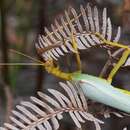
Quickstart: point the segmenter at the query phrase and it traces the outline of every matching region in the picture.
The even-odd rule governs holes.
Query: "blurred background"
[[[33,61],[20,55],[10,52],[10,49],[13,49],[33,57],[39,58],[36,51],[35,46],[36,41],[37,43],[37,36],[40,34],[44,34],[44,27],[50,27],[50,24],[53,23],[54,19],[59,17],[64,14],[64,10],[69,8],[71,6],[79,10],[79,6],[81,3],[85,7],[88,2],[92,3],[92,5],[96,5],[100,8],[107,7],[108,9],[108,14],[110,17],[115,29],[119,24],[122,28],[121,43],[130,44],[130,0],[89,0],[91,1],[85,0],[37,0],[39,1],[33,0],[0,0],[0,63],[18,63],[16,62],[25,63],[29,63]],[[31,95],[35,95],[36,91],[40,90],[45,91],[44,89],[50,87],[55,88],[61,80],[51,75],[44,71],[44,68],[37,66],[0,66],[0,125],[5,121],[9,122],[9,116],[12,109],[17,104],[22,100],[27,99]],[[85,55],[85,58],[82,58],[83,62],[83,71],[88,74],[99,75],[100,72],[107,59],[107,55],[105,51],[100,49],[93,50],[85,52],[80,56]],[[113,84],[117,86],[121,86],[127,89],[130,89],[130,78],[129,80],[130,73],[130,69],[121,69],[115,78]],[[115,117],[113,117],[104,121],[108,122],[103,126],[103,130],[117,130],[117,123],[121,124],[120,128],[130,123],[130,118],[125,118],[121,120]],[[62,126],[62,129],[73,129],[73,124],[70,123],[69,125]],[[87,128],[93,130],[94,128],[88,125]],[[67,121],[64,122],[68,123]]]

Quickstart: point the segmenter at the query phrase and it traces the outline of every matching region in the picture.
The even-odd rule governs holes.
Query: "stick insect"
[[[96,6],[93,8],[88,4],[85,10],[82,5],[80,8],[81,13],[78,15],[75,10],[76,9],[71,8],[71,13],[72,19],[69,15],[65,10],[65,16],[61,17],[61,23],[55,20],[55,25],[51,25],[52,33],[45,27],[46,36],[40,35],[36,44],[36,48],[38,53],[44,58],[45,62],[36,59],[19,52],[12,50],[14,52],[24,56],[33,60],[36,64],[14,63],[1,63],[0,65],[40,65],[44,67],[48,72],[60,78],[74,82],[78,83],[78,94],[75,88],[71,87],[74,86],[69,82],[66,84],[60,82],[60,86],[67,92],[68,97],[64,96],[64,94],[52,89],[48,91],[53,94],[54,98],[48,97],[50,96],[43,94],[45,93],[38,92],[40,99],[35,97],[31,97],[31,102],[22,102],[21,105],[16,106],[19,111],[12,111],[15,117],[11,117],[12,124],[5,123],[4,126],[6,127],[0,127],[1,130],[9,130],[7,129],[16,130],[20,129],[24,130],[29,129],[36,130],[34,129],[45,130],[43,129],[51,130],[52,128],[51,124],[53,124],[53,128],[57,130],[59,127],[58,120],[62,119],[62,113],[68,112],[73,120],[77,127],[81,128],[80,122],[85,123],[84,119],[94,122],[97,130],[101,130],[100,129],[99,123],[103,123],[103,122],[94,117],[92,114],[88,113],[88,109],[84,95],[85,96],[93,100],[107,105],[118,109],[125,112],[130,113],[130,92],[126,90],[117,88],[111,85],[113,78],[121,67],[130,65],[129,59],[130,50],[129,46],[124,45],[119,43],[121,29],[118,27],[117,33],[114,39],[112,41],[112,27],[110,18],[107,17],[107,12],[105,7],[102,14],[102,22],[99,18],[99,14],[98,10]],[[82,63],[81,63],[79,51],[89,49],[92,47],[98,47],[105,48],[109,53],[114,47],[117,51],[117,53],[122,53],[122,55],[118,62],[115,64],[107,79],[102,78],[102,73],[97,77],[90,75],[82,73]],[[60,57],[62,58],[66,53],[71,53],[71,51],[75,55],[78,67],[77,71],[69,73],[63,72],[58,65],[57,62]],[[53,105],[56,109],[52,108],[49,104]],[[50,125],[49,120],[53,121]],[[113,57],[116,53],[114,51]],[[53,99],[56,97],[57,101]],[[47,103],[43,101],[46,99]],[[31,114],[33,110],[35,113]],[[30,112],[28,108],[32,110]],[[40,108],[44,108],[43,110]],[[43,100],[42,102],[41,97]]]
[[[71,11],[73,18],[72,20],[69,15],[66,11],[65,14],[66,22],[64,18],[65,17],[61,17],[61,21],[62,27],[58,21],[55,21],[55,25],[57,29],[52,25],[51,24],[52,30],[54,32],[48,32],[50,31],[46,28],[45,30],[47,34],[46,36],[41,36],[40,35],[38,44],[36,44],[36,47],[39,53],[43,56],[46,61],[53,60],[50,62],[55,61],[65,53],[71,52],[75,53],[76,58],[78,67],[78,71],[71,73],[66,73],[62,72],[58,67],[53,66],[50,68],[46,67],[46,70],[50,73],[63,79],[78,82],[83,90],[85,95],[91,99],[92,99],[99,102],[113,107],[128,113],[130,113],[130,101],[129,103],[130,97],[130,92],[126,90],[116,88],[111,85],[113,78],[116,74],[120,68],[120,67],[129,65],[129,60],[128,56],[130,55],[130,48],[126,45],[121,44],[119,43],[120,31],[121,31],[120,27],[118,27],[117,34],[113,40],[112,39],[112,27],[110,18],[107,18],[106,8],[104,8],[102,15],[102,23],[100,23],[99,18],[98,10],[96,6],[92,9],[90,5],[88,3],[87,8],[87,12],[82,6],[80,7],[81,13],[78,15],[75,10],[76,9],[71,8]],[[81,70],[81,63],[79,51],[85,49],[90,48],[93,46],[98,46],[104,48],[106,48],[107,51],[111,51],[112,48],[120,49],[124,49],[121,57],[114,67],[113,68],[107,78],[108,79],[102,79],[101,75],[100,77],[95,77],[91,75],[83,74]],[[47,51],[43,52],[48,46],[52,48]],[[64,40],[61,40],[63,36]],[[81,22],[83,22],[83,26],[82,24]],[[51,65],[53,65],[52,62]]]
[[[41,65],[50,73],[56,76],[65,80],[73,81],[74,82],[78,82],[79,86],[81,87],[83,91],[85,96],[93,100],[107,105],[118,109],[125,112],[130,113],[130,92],[126,90],[117,88],[111,85],[113,78],[116,74],[120,68],[120,67],[129,65],[129,60],[128,56],[130,55],[130,48],[126,45],[118,43],[120,36],[121,30],[119,26],[115,38],[112,37],[112,28],[111,21],[109,17],[107,17],[107,12],[106,8],[103,9],[102,18],[102,23],[99,19],[99,14],[98,10],[96,6],[93,8],[88,4],[85,10],[82,5],[80,8],[81,13],[77,14],[76,10],[73,8],[70,9],[71,13],[71,17],[67,11],[65,11],[65,16],[61,16],[61,20],[60,24],[56,19],[55,21],[55,25],[51,24],[52,32],[45,28],[46,35],[40,35],[36,44],[36,48],[38,53],[44,58],[45,62],[44,62],[30,58],[35,61],[40,65]],[[109,51],[114,48],[118,49],[122,49],[122,56],[113,68],[107,78],[108,79],[103,79],[102,76],[97,77],[90,75],[82,73],[82,69],[81,68],[82,64],[80,58],[79,50],[84,50],[89,49],[92,47],[99,47],[104,48]],[[65,54],[71,52],[75,54],[77,63],[78,69],[77,71],[70,73],[63,72],[58,66],[54,64],[59,58],[64,56]]]

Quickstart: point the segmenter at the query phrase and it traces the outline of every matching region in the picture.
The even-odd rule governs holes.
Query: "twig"
[[[101,77],[103,77],[106,73],[108,69],[112,64],[112,60],[115,59],[117,59],[117,56],[123,52],[125,50],[122,48],[120,49],[119,49],[112,54],[110,53],[112,52],[108,52],[109,56],[109,57],[106,63],[101,71],[100,76]]]
[[[11,114],[11,112],[13,108],[13,96],[9,86],[6,84],[1,80],[0,79],[0,84],[5,87],[3,87],[4,89],[7,103],[6,104],[6,110],[5,121],[7,122],[11,121],[9,119],[9,117]]]

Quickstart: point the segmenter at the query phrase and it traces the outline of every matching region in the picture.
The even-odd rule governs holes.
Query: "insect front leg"
[[[47,72],[53,74],[55,76],[65,80],[72,80],[72,77],[73,73],[69,73],[61,71],[59,67],[54,65],[53,60],[51,59],[47,61],[44,65],[45,68]]]
[[[114,47],[123,48],[129,50],[130,50],[129,46],[121,44],[116,42],[112,42],[108,40],[107,40],[99,33],[95,33],[95,35],[99,38],[102,43],[103,44],[110,45],[108,46]]]
[[[81,70],[81,63],[80,56],[77,45],[76,40],[73,34],[73,32],[71,38],[72,40],[72,44],[75,51],[75,54],[78,68],[78,72],[81,72],[82,68]]]
[[[118,62],[114,67],[110,73],[107,79],[108,82],[111,83],[113,78],[122,65],[126,62],[127,59],[130,54],[130,50],[128,49],[127,49],[123,52],[122,56]]]

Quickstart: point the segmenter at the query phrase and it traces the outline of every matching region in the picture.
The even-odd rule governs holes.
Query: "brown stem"
[[[8,63],[8,45],[9,45],[7,40],[6,31],[6,14],[7,16],[6,9],[5,0],[1,0],[0,2],[0,6],[1,20],[1,44],[2,58],[2,62],[4,63]],[[11,112],[13,105],[13,99],[11,91],[9,86],[8,86],[10,83],[9,74],[9,70],[8,66],[3,66],[2,70],[1,68],[3,78],[3,82],[1,86],[3,86],[5,93],[7,102],[6,113],[6,122],[10,121],[9,120],[9,116]]]
[[[1,0],[0,2],[0,6],[1,20],[1,44],[2,58],[3,63],[8,63],[8,44],[6,34],[6,16],[5,5],[4,0]],[[3,66],[2,71],[3,78],[4,82],[7,82],[5,83],[9,84],[9,70],[8,66]]]
[[[44,28],[47,24],[45,14],[45,10],[47,1],[45,0],[40,0],[39,3],[39,25],[38,29],[39,27],[38,33],[43,34],[44,34]],[[41,91],[42,90],[42,86],[44,73],[43,69],[40,65],[37,69],[37,80],[36,91]],[[41,60],[43,59],[41,58],[40,58]]]
[[[9,117],[11,114],[13,107],[13,97],[10,87],[1,80],[0,81],[0,85],[3,86],[4,86],[4,90],[6,98],[6,107],[7,105],[6,110],[5,121],[7,122],[11,121],[9,119]]]
[[[6,110],[5,121],[8,122],[9,122],[9,117],[11,114],[13,107],[13,97],[9,86],[6,85],[4,88],[5,93],[6,97],[6,102],[7,100],[6,107],[7,105]]]

